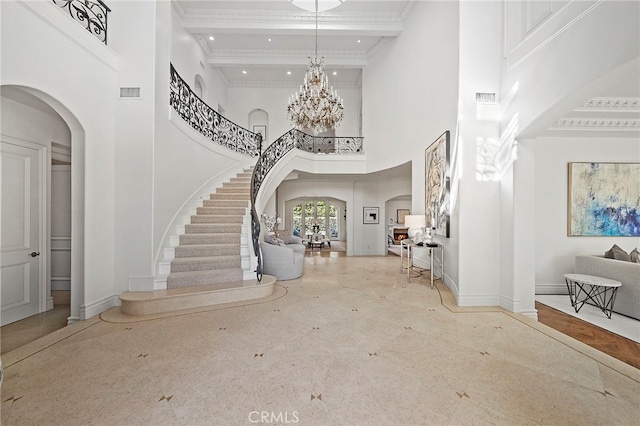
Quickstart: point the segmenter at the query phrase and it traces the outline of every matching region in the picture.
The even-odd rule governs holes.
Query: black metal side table
[[[564,276],[572,306],[578,314],[584,303],[591,300],[610,320],[618,288],[623,284],[620,281],[596,276],[580,274],[565,274]]]

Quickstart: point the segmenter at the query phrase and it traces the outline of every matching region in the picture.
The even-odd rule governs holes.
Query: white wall
[[[258,108],[267,112],[269,118],[268,129],[268,142],[264,145],[267,146],[293,127],[287,117],[288,98],[300,88],[296,87],[288,88],[229,87],[227,91],[228,95],[228,101],[226,115],[229,119],[246,128],[249,126],[249,113]],[[335,88],[344,100],[344,117],[341,124],[336,130],[335,136],[359,136],[358,129],[359,112],[358,108],[361,96],[360,88]],[[365,144],[365,153],[367,148]]]
[[[208,65],[207,57],[198,43],[194,40],[193,36],[185,31],[178,13],[173,9],[171,13],[171,43],[170,47],[171,55],[171,61],[178,72],[185,81],[193,90],[195,81],[195,76],[200,75],[203,79],[205,84],[203,101],[212,108],[217,111],[219,105],[226,109],[227,101],[227,89],[225,84],[219,74]],[[166,4],[162,7],[166,14]]]
[[[527,8],[528,2],[516,2],[506,1],[504,12],[510,23],[520,26],[530,20],[541,19],[539,23],[528,31],[524,28],[509,31],[505,33],[507,50],[502,66],[501,91],[505,97],[511,92],[510,98],[503,104],[504,112],[502,123],[506,127],[516,114],[520,130],[519,139],[535,138],[540,130],[544,130],[558,118],[589,98],[608,93],[598,93],[607,84],[615,83],[615,77],[606,81],[598,81],[613,70],[637,58],[640,51],[640,1],[573,1],[565,8],[559,8],[557,2],[536,2],[538,8],[537,15],[532,16]]]
[[[71,321],[94,315],[105,306],[111,306],[114,292],[114,140],[115,132],[114,125],[116,86],[116,58],[112,51],[50,2],[26,2],[2,1],[1,6],[2,55],[1,76],[3,85],[16,85],[26,87],[46,100],[63,118],[71,130],[73,195],[74,199],[72,228],[74,232],[72,247],[79,255],[72,267],[72,290]]]
[[[458,174],[452,175],[452,187],[459,185],[459,193],[451,195],[457,200],[456,216],[451,219],[457,221],[457,233],[450,238],[458,243],[458,253],[446,248],[446,260],[445,271],[460,305],[464,306],[485,305],[498,305],[500,290],[500,258],[503,247],[499,248],[500,234],[500,191],[499,176],[487,176],[480,171],[496,166],[492,164],[484,164],[483,157],[484,149],[500,139],[499,115],[485,114],[484,108],[475,103],[475,92],[499,93],[500,75],[500,4],[496,2],[461,2],[460,7],[460,37],[459,130],[457,135],[452,131],[452,149],[458,152],[461,169],[457,170]],[[495,244],[497,248],[490,250],[486,246]],[[455,147],[456,137],[459,145]]]
[[[625,139],[609,138],[605,139],[542,138],[535,140],[535,267],[536,293],[549,293],[566,292],[563,274],[574,272],[574,259],[576,255],[603,254],[615,243],[629,253],[634,247],[640,247],[640,237],[587,237],[567,236],[568,162],[640,162],[640,141],[636,139]]]

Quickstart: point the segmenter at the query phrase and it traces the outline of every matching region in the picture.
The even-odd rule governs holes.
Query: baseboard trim
[[[568,293],[567,287],[565,283],[560,284],[535,284],[535,294],[558,295],[567,295]]]
[[[118,295],[110,295],[112,296],[107,296],[94,302],[87,304],[82,304],[80,307],[80,319],[85,320],[95,316],[115,306],[120,306],[120,300]]]

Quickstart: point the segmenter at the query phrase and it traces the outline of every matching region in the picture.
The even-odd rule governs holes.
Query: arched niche
[[[257,108],[249,112],[248,118],[249,128],[252,132],[262,134],[263,138],[263,144],[269,144],[268,126],[269,116],[265,110]]]

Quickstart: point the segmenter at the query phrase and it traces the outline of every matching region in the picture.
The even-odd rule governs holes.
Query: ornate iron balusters
[[[191,90],[189,86],[179,75],[171,63],[170,66],[170,104],[179,115],[197,131],[207,138],[220,145],[250,157],[255,157],[260,154],[258,150],[260,135],[247,130],[227,119],[214,110],[204,102]]]
[[[87,0],[52,0],[54,4],[67,11],[72,18],[84,26],[91,33],[104,43],[107,44],[107,14],[112,10],[100,0],[95,1]]]
[[[254,252],[258,259],[257,278],[260,283],[262,279],[262,260],[259,245],[260,223],[259,217],[255,209],[255,199],[266,176],[276,163],[286,154],[294,148],[300,149],[307,152],[327,154],[333,153],[340,154],[363,154],[363,137],[316,137],[297,130],[293,129],[283,135],[267,147],[260,155],[253,172],[251,184],[252,224],[252,236],[254,248]]]

